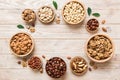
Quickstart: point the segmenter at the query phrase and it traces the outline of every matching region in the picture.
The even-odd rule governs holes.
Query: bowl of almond
[[[86,11],[84,6],[81,2],[77,1],[71,1],[69,2],[63,7],[62,14],[64,21],[68,23],[69,24],[78,24],[84,20],[86,16]]]
[[[33,51],[34,47],[34,42],[32,38],[28,33],[21,32],[19,33],[18,33],[12,36],[11,40],[10,38],[10,43],[9,43],[11,51],[15,56],[20,57],[25,57],[31,53]]]
[[[87,54],[88,57],[93,61],[98,63],[102,63],[108,61],[113,57],[114,53],[114,45],[112,40],[108,35],[104,34],[96,34],[94,35],[88,39],[87,44],[86,42],[85,50]]]

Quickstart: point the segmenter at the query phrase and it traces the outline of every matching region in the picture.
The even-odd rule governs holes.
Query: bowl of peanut
[[[86,15],[86,11],[84,6],[81,2],[75,1],[71,1],[69,2],[63,7],[62,14],[64,21],[68,23],[69,24],[79,24],[80,23],[85,19]]]
[[[21,33],[18,33],[12,36],[11,40],[10,38],[10,43],[9,43],[11,51],[15,56],[20,57],[25,57],[31,53],[33,51],[34,47],[34,42],[32,38],[29,34],[23,32],[19,32]]]
[[[86,44],[85,49],[85,50],[87,54],[88,57],[93,61],[98,63],[102,63],[108,61],[113,57],[114,53],[114,45],[112,40],[108,35],[102,34],[97,34],[93,35],[91,38],[90,36],[90,40],[89,38]]]

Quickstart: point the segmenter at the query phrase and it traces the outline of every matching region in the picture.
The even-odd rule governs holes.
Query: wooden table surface
[[[52,24],[47,25],[41,24],[37,19],[36,26],[36,31],[35,33],[31,33],[26,29],[19,29],[15,26],[22,23],[25,27],[25,22],[21,19],[21,13],[25,8],[29,8],[33,9],[37,12],[38,8],[44,5],[48,5],[54,8],[52,4],[52,0],[0,0],[0,80],[56,80],[51,78],[46,74],[45,69],[43,74],[37,73],[32,71],[29,67],[25,68],[24,68],[20,65],[17,64],[17,61],[21,59],[16,58],[10,51],[9,45],[9,41],[12,35],[18,32],[22,31],[27,32],[31,34],[35,41],[35,48],[34,55],[40,56],[42,60],[43,62],[43,66],[45,66],[46,60],[41,57],[42,55],[45,55],[47,59],[52,58],[50,57],[58,56],[62,58],[66,61],[67,65],[67,72],[64,78],[58,80],[120,80],[120,29],[120,0],[80,0],[85,4],[86,8],[90,6],[93,10],[93,12],[99,12],[101,15],[101,17],[97,18],[100,22],[103,20],[106,20],[106,24],[102,25],[100,23],[100,27],[106,27],[110,29],[107,33],[113,40],[115,44],[115,54],[111,61],[107,62],[103,64],[97,64],[98,68],[97,70],[92,69],[92,72],[88,71],[84,76],[76,76],[72,74],[69,65],[70,60],[67,59],[67,55],[72,57],[77,56],[81,56],[86,59],[89,64],[89,60],[84,51],[85,42],[91,35],[86,31],[85,26],[86,21],[91,17],[87,16],[83,24],[81,25],[69,25],[64,22],[61,16],[61,23],[57,25],[54,21]],[[55,12],[59,12],[61,15],[61,10],[63,6],[68,0],[56,0],[58,4],[59,9]],[[100,28],[99,33],[104,33]]]

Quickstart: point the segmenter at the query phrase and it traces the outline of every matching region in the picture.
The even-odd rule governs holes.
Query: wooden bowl
[[[15,56],[23,58],[21,57],[25,57],[29,55],[29,53],[30,55],[34,48],[34,41],[32,37],[27,33],[23,32],[19,32],[19,33],[14,34],[10,40],[9,45],[11,51]],[[23,33],[27,35],[31,38],[32,42],[32,46],[31,50],[27,53],[23,55],[19,55],[14,52],[10,45],[12,38],[16,35],[21,33]]]
[[[87,72],[88,68],[88,65],[87,67],[82,73],[78,73],[74,72],[72,68],[72,64],[74,60],[74,59],[79,58],[83,59],[86,63],[87,64],[86,60],[83,58],[79,56],[74,57],[71,61],[70,64],[70,65],[72,73],[78,76],[82,76],[83,75]]]
[[[97,63],[103,63],[108,61],[113,57],[114,53],[114,44],[112,40],[108,35],[104,34],[96,34],[94,35],[87,40],[85,47],[85,51],[89,59]],[[112,47],[112,52],[110,56],[110,57],[107,58],[102,60],[98,60],[91,57],[88,52],[87,49],[88,42],[91,41],[89,40],[95,36],[97,36],[98,35],[102,35],[109,39],[111,41]]]
[[[53,9],[49,6],[42,6],[42,7],[38,9],[38,13],[37,11],[39,21],[45,24],[51,23],[54,19],[55,17],[55,13]],[[39,16],[39,10],[42,8],[43,8],[46,7],[50,8],[53,12],[53,14],[52,19],[46,22],[40,19]]]
[[[22,13],[22,18],[27,24],[31,24],[35,23],[36,19],[36,15],[34,11],[31,9],[25,9]],[[25,20],[23,15],[25,14],[23,14],[25,10],[29,10],[33,11],[34,15],[34,19],[31,21],[30,22]]]
[[[72,0],[72,1],[67,2],[64,6],[62,10],[62,16],[64,21],[69,24],[79,24],[80,23],[85,19],[86,15],[86,10],[84,4],[76,0]],[[85,13],[84,14],[81,20],[76,23],[70,22],[65,19],[64,14],[63,16],[65,6],[71,2],[76,2],[80,4],[83,8]]]
[[[92,34],[97,33],[99,29],[99,21],[96,19],[98,22],[98,26],[96,30],[92,31],[87,28],[87,24],[90,19],[94,19],[96,18],[92,18],[88,19],[88,20],[85,26],[85,27],[88,32]]]

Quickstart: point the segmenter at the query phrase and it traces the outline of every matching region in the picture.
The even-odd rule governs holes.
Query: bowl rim
[[[38,18],[39,21],[45,24],[51,23],[54,19],[55,17],[55,12],[53,8],[49,6],[45,5],[46,6],[40,6],[42,7],[38,8],[37,14]],[[44,7],[47,7],[51,9],[53,11],[53,15],[51,20],[47,22],[45,22],[39,18],[39,10]]]
[[[86,53],[88,58],[93,61],[97,63],[103,63],[108,61],[113,57],[115,49],[114,42],[113,41],[107,34],[103,33],[98,33],[93,35],[87,40],[87,41],[85,45],[85,53]],[[110,56],[111,57],[109,57],[106,59],[101,60],[97,60],[91,57],[89,54],[87,50],[87,45],[91,38],[93,38],[93,37],[98,35],[102,35],[106,37],[111,41],[112,45],[112,52]]]
[[[88,63],[87,62],[83,57],[79,56],[76,56],[72,58],[70,62],[70,66],[72,73],[78,76],[82,76],[83,75],[87,72],[88,68]],[[72,68],[72,65],[71,65],[74,59],[76,59],[77,58],[81,58],[86,62],[87,66],[87,68],[81,73],[75,73]]]
[[[71,0],[67,2],[66,3],[63,7],[62,10],[62,16],[64,21],[69,24],[74,24],[72,25],[77,24],[78,24],[82,22],[86,17],[86,9],[84,4],[82,4],[84,3],[76,0]],[[63,14],[65,6],[69,3],[71,2],[76,2],[80,4],[81,4],[84,9],[84,13],[85,11],[84,15],[80,21],[76,23],[73,23],[69,22],[65,19]]]
[[[20,58],[25,57],[32,53],[32,52],[34,48],[34,44],[35,46],[34,41],[31,35],[25,32],[19,32],[15,34],[10,38],[9,43],[10,50],[12,53],[13,54],[18,57],[22,57]],[[15,53],[12,49],[10,45],[12,38],[16,35],[21,33],[23,33],[27,35],[31,38],[33,46],[32,44],[32,46],[31,50],[27,53],[23,55],[19,55]]]

